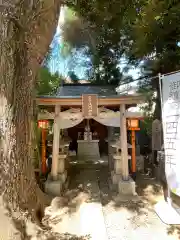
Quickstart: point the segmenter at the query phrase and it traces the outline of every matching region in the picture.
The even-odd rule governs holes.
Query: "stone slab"
[[[99,147],[99,140],[83,141],[85,140],[78,140],[78,157],[79,161],[81,161],[82,162],[88,158],[95,159],[95,160],[100,158]]]
[[[130,177],[129,176],[129,180],[125,181],[122,178],[122,176],[118,183],[118,189],[120,194],[128,195],[133,196],[137,195],[136,190],[136,185],[134,180]]]
[[[69,151],[68,154],[70,156],[76,156],[76,151]]]
[[[136,167],[137,171],[143,171],[144,169],[144,158],[141,154],[140,156],[136,156]]]
[[[137,203],[141,201],[142,200],[140,196],[136,195],[132,195],[134,196],[130,195],[118,194],[117,196],[113,197],[113,199],[116,204],[121,203],[130,202]]]

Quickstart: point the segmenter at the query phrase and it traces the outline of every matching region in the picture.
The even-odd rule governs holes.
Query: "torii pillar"
[[[59,161],[61,160],[59,154],[60,133],[60,127],[58,122],[59,120],[59,116],[61,108],[59,105],[55,105],[55,114],[54,118],[53,135],[53,142],[52,157],[51,176],[52,177],[48,179],[45,184],[45,192],[52,195],[53,196],[60,196],[62,192],[63,186],[64,181],[63,183],[61,176],[59,174]],[[64,162],[64,159],[63,160]]]
[[[58,122],[59,116],[61,109],[62,108],[58,105],[55,105],[55,114],[54,119],[53,136],[53,141],[52,158],[52,162],[51,175],[53,180],[57,180],[58,174],[58,167],[59,149],[60,133],[60,128]]]
[[[122,167],[122,176],[120,180],[119,179],[118,187],[119,193],[125,195],[132,195],[132,196],[136,195],[135,187],[135,183],[131,177],[129,175],[128,159],[128,155],[127,136],[127,128],[126,115],[126,111],[125,104],[121,104],[120,107],[120,135],[121,149]]]
[[[121,149],[122,167],[122,179],[125,181],[127,181],[129,178],[128,159],[128,154],[127,137],[127,130],[126,117],[126,113],[125,104],[121,104],[120,107],[120,135]]]

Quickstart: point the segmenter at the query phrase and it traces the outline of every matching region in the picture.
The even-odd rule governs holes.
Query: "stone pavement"
[[[138,202],[124,201],[114,192],[109,188],[108,173],[108,166],[98,164],[92,165],[85,165],[75,165],[73,168],[70,185],[68,190],[64,196],[66,200],[64,205],[60,205],[53,211],[50,206],[49,211],[47,210],[46,215],[50,214],[48,220],[54,232],[63,233],[67,233],[78,236],[87,236],[87,239],[98,240],[138,240],[145,237],[148,240],[159,240],[161,238],[165,240],[174,240],[179,239],[177,228],[164,225],[158,218],[153,209],[153,204],[161,198],[161,194],[160,187],[152,180],[139,180],[138,192],[141,196],[141,198]]]

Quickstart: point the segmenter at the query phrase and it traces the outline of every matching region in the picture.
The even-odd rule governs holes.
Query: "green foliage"
[[[92,35],[92,30],[86,21],[83,21],[83,19],[79,17],[75,17],[77,18],[67,19],[65,22],[62,26],[63,39],[66,44],[68,43],[70,48],[80,49],[85,47],[88,46],[89,48],[93,48],[94,39]]]
[[[74,11],[74,9],[66,7],[65,9],[64,7],[64,12],[65,16],[63,25],[61,26],[63,41],[64,39],[64,43],[69,44],[70,47],[73,48],[81,48],[90,44],[90,36],[89,29],[90,31],[90,26],[87,21],[80,16],[79,16],[78,12]]]
[[[151,137],[152,135],[152,124],[154,120],[155,119],[151,116],[146,117],[148,116],[146,116],[143,120],[143,128],[148,135],[149,136]]]
[[[67,6],[71,9],[69,15],[74,17],[69,17],[63,32],[65,41],[73,48],[81,48],[86,46],[88,50],[86,53],[91,59],[92,63],[92,70],[90,76],[93,82],[116,84],[123,82],[123,74],[119,66],[120,57],[128,57],[130,64],[137,66],[143,59],[144,63],[140,67],[144,69],[141,76],[153,76],[159,73],[165,73],[178,70],[180,65],[180,49],[178,45],[180,41],[180,11],[180,1],[178,0],[116,0],[96,0],[87,2],[83,0],[66,0]],[[156,117],[160,117],[160,103],[158,78],[145,82],[146,87],[150,85],[152,91],[157,91],[157,98],[155,99],[157,106]]]
[[[141,69],[143,69],[142,76],[155,76],[159,73],[163,74],[178,70],[180,69],[180,48],[178,47],[178,43],[180,40],[180,25],[176,24],[180,21],[180,2],[177,0],[144,0],[134,20],[134,24],[130,24],[127,33],[129,40],[126,53],[129,57],[130,63],[138,65],[143,59],[143,64],[141,64]],[[159,86],[158,77],[150,80],[144,80],[144,87],[148,92],[150,87],[153,92],[156,91],[158,96],[152,100],[156,102],[155,112],[153,117],[160,119],[161,117],[161,108]]]
[[[73,20],[78,19],[77,13],[74,11],[73,10],[73,9],[66,7],[65,9],[64,7],[65,15],[65,22]]]
[[[64,58],[66,58],[72,55],[73,53],[73,49],[79,48],[83,48],[81,47],[85,45],[84,44],[83,42],[85,37],[85,27],[84,27],[82,22],[76,12],[71,9],[72,8],[64,7],[64,22],[62,26],[61,26],[63,41],[63,43],[61,47],[61,53]]]
[[[151,59],[153,62],[153,74],[170,72],[179,69],[180,59],[180,49],[177,44],[180,39],[180,26],[176,23],[180,22],[180,2],[176,0],[165,0],[161,1],[157,0],[146,0],[137,17],[135,24],[132,28],[131,36],[133,40],[133,43],[131,47],[131,56],[137,60],[144,59]]]
[[[144,113],[143,126],[144,131],[149,135],[147,136],[151,136],[152,132],[152,123],[155,118],[156,118],[154,110],[156,105],[157,98],[155,90],[153,85],[152,84],[152,80],[148,78],[142,81],[139,81],[138,87],[139,86],[138,92],[144,96],[145,97],[145,101],[143,105],[142,103],[141,109],[143,112]],[[159,113],[160,111],[162,109],[159,109]],[[149,68],[148,69],[149,71]]]
[[[86,48],[89,50],[86,53],[89,58],[90,56],[92,63],[92,70],[90,76],[93,82],[99,82],[107,84],[114,84],[118,85],[122,79],[123,75],[121,70],[119,67],[120,60],[124,55],[124,54],[127,49],[127,45],[126,43],[128,40],[125,29],[128,28],[129,21],[131,21],[136,14],[136,5],[140,6],[139,5],[139,0],[135,5],[133,0],[126,1],[124,0],[114,0],[110,2],[107,0],[103,1],[99,0],[85,2],[84,0],[72,1],[74,0],[67,0],[66,3],[76,14],[77,18],[66,21],[63,27],[63,35],[64,41],[69,43],[73,48]]]
[[[37,95],[54,95],[59,87],[62,80],[62,76],[61,78],[58,73],[52,74],[49,72],[48,68],[44,67],[43,67],[41,68],[40,68],[37,79],[37,86],[36,91],[37,89]]]

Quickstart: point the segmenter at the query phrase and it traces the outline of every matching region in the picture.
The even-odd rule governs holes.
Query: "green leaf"
[[[49,68],[44,67],[40,68],[37,79],[37,88],[36,88],[38,96],[39,95],[54,95],[59,87],[62,80],[62,78],[58,73],[52,74],[51,74],[48,69]]]

